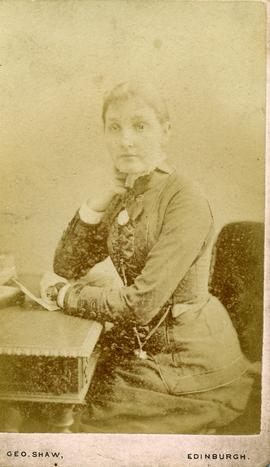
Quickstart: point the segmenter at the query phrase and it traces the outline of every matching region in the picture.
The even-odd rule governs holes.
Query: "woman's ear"
[[[162,126],[163,126],[163,131],[165,143],[167,142],[170,136],[171,129],[171,125],[170,121],[165,121],[167,122],[164,122]]]

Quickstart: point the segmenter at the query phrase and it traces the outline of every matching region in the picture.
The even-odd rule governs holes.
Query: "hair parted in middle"
[[[116,102],[124,101],[132,97],[137,97],[142,99],[146,103],[154,110],[159,121],[162,124],[166,122],[170,122],[170,118],[166,104],[163,98],[160,93],[154,86],[147,83],[143,83],[138,81],[129,81],[118,84],[114,87],[110,92],[106,94],[104,99],[102,113],[102,120],[105,125],[107,111],[110,105]]]

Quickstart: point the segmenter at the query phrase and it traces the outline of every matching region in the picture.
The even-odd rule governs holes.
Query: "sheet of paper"
[[[16,279],[13,279],[13,283],[14,281],[20,288],[23,293],[41,306],[49,311],[55,311],[59,309],[60,308],[56,305],[47,303],[41,298],[37,297],[31,292],[22,284]]]

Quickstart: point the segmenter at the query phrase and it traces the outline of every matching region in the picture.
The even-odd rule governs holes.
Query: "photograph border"
[[[266,125],[265,189],[265,257],[264,296],[264,327],[263,350],[262,403],[262,412],[261,433],[257,435],[244,435],[240,436],[224,435],[143,435],[115,434],[79,434],[5,433],[0,433],[0,467],[44,466],[71,467],[96,466],[124,467],[143,467],[158,466],[162,467],[185,466],[227,465],[238,466],[265,467],[270,464],[270,327],[270,183],[270,4],[265,1],[259,1],[267,6],[267,72]],[[15,451],[59,452],[60,456],[56,461],[50,457],[41,456],[37,459],[26,459],[21,456],[10,456],[6,453]],[[223,461],[216,462],[215,459],[208,461],[202,458],[194,458],[194,454],[202,455],[207,452],[214,454],[222,453],[246,457],[232,459],[227,464]]]

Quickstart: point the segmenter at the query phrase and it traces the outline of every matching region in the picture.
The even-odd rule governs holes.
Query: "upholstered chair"
[[[260,428],[261,384],[260,364],[262,356],[263,324],[263,300],[264,224],[254,222],[238,222],[225,225],[218,236],[213,252],[213,258],[211,270],[209,288],[212,294],[218,297],[227,309],[238,333],[242,350],[249,360],[253,362],[254,380],[253,390],[245,412],[234,422],[218,432],[226,434],[245,434],[258,433]]]

